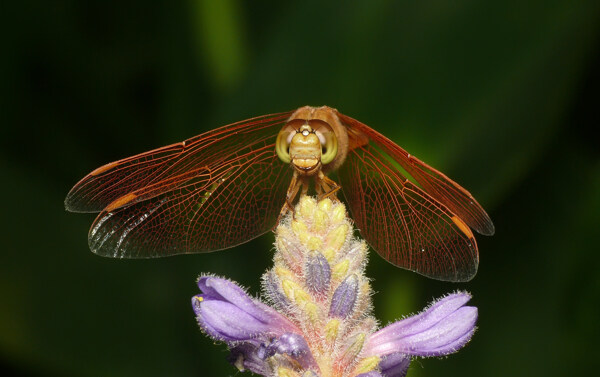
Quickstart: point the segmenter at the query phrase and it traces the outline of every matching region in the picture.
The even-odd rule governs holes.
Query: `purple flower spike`
[[[350,314],[354,307],[358,293],[358,279],[356,275],[352,274],[345,279],[338,287],[335,291],[332,298],[329,314],[329,317],[345,318]]]
[[[436,301],[422,312],[392,324],[378,331],[377,321],[372,314],[371,287],[364,273],[367,253],[367,243],[353,237],[354,229],[343,204],[326,198],[319,202],[302,194],[298,205],[279,222],[276,231],[274,266],[263,275],[262,288],[269,305],[249,296],[239,285],[226,279],[205,275],[197,281],[201,292],[191,300],[198,323],[205,333],[215,340],[225,342],[231,353],[228,360],[241,371],[249,371],[262,376],[312,377],[329,376],[360,377],[406,377],[412,358],[446,355],[456,351],[469,341],[474,332],[478,309],[466,305],[471,298],[469,294],[459,292]]]
[[[477,308],[463,305],[472,297],[466,293],[456,293],[443,298],[433,304],[422,313],[394,323],[376,332],[369,338],[366,348],[368,355],[377,355],[381,357],[399,352],[411,356],[421,356],[425,357],[446,355],[455,352],[469,341],[475,329],[475,324],[477,317]]]
[[[198,284],[203,293],[193,297],[192,304],[199,324],[211,337],[228,342],[243,341],[260,337],[277,336],[287,332],[295,332],[299,331],[290,321],[270,307],[249,297],[239,286],[226,279],[204,276],[199,279]]]

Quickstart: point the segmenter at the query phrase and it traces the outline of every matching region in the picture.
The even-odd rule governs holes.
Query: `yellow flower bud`
[[[331,344],[337,339],[340,324],[340,320],[335,318],[330,320],[329,320],[325,328],[325,337],[327,342]]]
[[[350,262],[348,259],[344,259],[341,261],[333,266],[332,273],[333,278],[337,280],[340,280],[346,276],[348,272],[350,264]]]
[[[327,213],[330,212],[333,202],[328,198],[322,199],[324,200],[319,201],[317,205],[319,209]]]
[[[340,249],[345,242],[348,232],[348,224],[342,224],[328,234],[326,241],[326,244],[330,247],[336,250],[336,251]]]
[[[291,369],[280,367],[278,367],[276,373],[277,377],[299,377],[300,375],[298,373]]]
[[[348,364],[355,360],[356,358],[362,350],[366,336],[364,333],[359,333],[352,338],[343,353],[341,358],[344,364]]]
[[[308,217],[312,216],[316,209],[317,205],[316,206],[316,201],[312,198],[306,196],[302,196],[298,204],[300,215],[304,217]]]
[[[287,279],[282,281],[282,287],[285,295],[291,300],[295,302],[299,305],[303,306],[310,301],[310,297],[308,293],[303,290],[300,285],[291,280]]]
[[[324,231],[327,225],[328,219],[327,215],[324,211],[320,210],[316,210],[313,216],[313,226],[314,230],[320,233]]]
[[[322,247],[322,243],[321,239],[313,236],[309,236],[307,241],[306,244],[309,250],[317,250],[321,248]]]
[[[346,214],[345,207],[341,205],[339,205],[333,209],[332,217],[331,218],[332,222],[337,224],[341,222],[346,218]]]
[[[355,374],[360,374],[369,372],[374,370],[378,365],[381,360],[380,357],[376,356],[370,356],[372,357],[365,358],[361,360],[355,369]]]

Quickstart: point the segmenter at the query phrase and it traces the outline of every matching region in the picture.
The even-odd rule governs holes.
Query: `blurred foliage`
[[[600,223],[600,172],[598,140],[592,130],[598,125],[599,43],[599,1],[430,1],[272,2],[211,1],[137,2],[11,2],[2,5],[1,114],[2,234],[5,244],[0,261],[0,359],[6,375],[95,376],[195,376],[238,375],[225,361],[225,346],[216,346],[199,332],[188,301],[196,291],[194,279],[202,271],[231,277],[258,293],[260,275],[270,264],[272,234],[225,252],[141,261],[108,260],[91,254],[85,236],[94,216],[64,213],[63,198],[76,180],[103,163],[186,138],[247,117],[292,109],[306,104],[331,106],[372,126],[467,187],[489,211],[497,228],[496,237],[478,237],[481,254],[480,272],[471,283],[456,285],[432,281],[389,265],[374,254],[368,272],[374,279],[376,313],[383,323],[420,309],[433,298],[456,289],[470,290],[480,311],[479,330],[468,348],[447,359],[414,362],[409,375],[559,376],[593,374],[595,341],[600,332],[598,227]]]

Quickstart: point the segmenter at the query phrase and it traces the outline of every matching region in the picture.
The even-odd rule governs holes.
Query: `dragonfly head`
[[[292,119],[288,122],[278,135],[276,143],[276,151],[280,159],[286,163],[291,163],[298,172],[304,175],[312,175],[316,173],[322,165],[326,165],[333,161],[337,154],[338,148],[337,140],[335,134],[330,126],[324,121],[315,119],[311,120]]]

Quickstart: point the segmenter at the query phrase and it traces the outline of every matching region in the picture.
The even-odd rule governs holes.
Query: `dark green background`
[[[197,328],[190,305],[198,273],[209,272],[233,278],[257,292],[260,274],[270,265],[272,234],[234,249],[218,253],[136,261],[103,259],[88,251],[86,235],[94,216],[65,213],[62,203],[67,192],[84,174],[105,163],[195,135],[222,125],[261,114],[290,110],[306,104],[331,106],[372,126],[468,188],[493,217],[497,231],[494,237],[478,237],[481,259],[479,273],[470,284],[439,283],[391,266],[373,253],[367,273],[374,279],[376,315],[384,324],[421,308],[433,298],[458,289],[471,291],[480,314],[479,329],[470,344],[459,353],[443,360],[430,359],[414,362],[408,376],[541,376],[584,375],[597,372],[600,299],[600,173],[598,139],[593,136],[598,123],[600,1],[351,1],[342,5],[315,1],[276,2],[206,1],[177,2],[115,1],[7,2],[1,6],[1,168],[0,365],[11,374],[25,376],[231,376],[239,374],[225,362],[226,349],[203,336]]]

